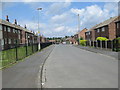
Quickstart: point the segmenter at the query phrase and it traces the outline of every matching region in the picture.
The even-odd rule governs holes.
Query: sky
[[[14,19],[17,19],[18,24],[24,27],[24,25],[26,25],[28,29],[32,30],[32,31],[36,32],[40,31],[41,35],[43,35],[46,37],[60,37],[69,36],[73,35],[78,32],[78,30],[81,30],[85,28],[89,29],[90,28],[99,23],[100,23],[105,20],[111,18],[109,17],[117,16],[118,14],[118,3],[116,2],[3,2],[2,5],[2,19],[5,20],[6,16],[7,15],[8,15],[11,23],[14,23]],[[78,13],[80,16],[80,28],[78,29]],[[38,8],[40,7],[43,9],[39,12],[40,14],[38,15],[38,11],[37,8]],[[40,27],[38,31],[38,17],[39,16]]]

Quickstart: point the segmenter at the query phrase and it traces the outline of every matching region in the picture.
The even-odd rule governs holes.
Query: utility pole
[[[79,45],[80,43],[80,34],[79,36],[80,28],[80,15],[78,13],[78,35]]]
[[[38,12],[38,33],[40,34],[40,25],[39,22],[40,10],[42,10],[42,8],[37,8]],[[38,42],[39,42],[38,46],[38,50],[42,49],[41,48],[40,41],[40,36],[39,34],[38,39],[39,37]]]

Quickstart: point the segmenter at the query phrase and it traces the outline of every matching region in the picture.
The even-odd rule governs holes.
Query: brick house
[[[72,44],[77,45],[78,43],[74,38],[70,37],[66,39],[66,43],[68,44]]]
[[[95,39],[95,30],[94,30],[98,25],[98,24],[89,29],[87,30],[89,31],[85,32],[85,39],[90,41],[94,41]]]
[[[112,17],[109,19],[101,23],[96,27],[95,27],[94,31],[95,29],[95,39],[98,37],[105,37],[109,39],[110,40],[114,40],[112,39],[116,38],[116,27],[115,22],[117,19],[117,15],[116,17]]]
[[[116,37],[120,37],[120,15],[119,17],[117,16],[115,17],[113,17],[107,20],[106,20],[103,22],[94,26],[91,28],[86,32],[85,33],[86,40],[93,41],[95,41],[97,37],[105,37],[111,40],[115,39]]]
[[[0,38],[2,49],[3,50],[4,49],[5,50],[6,49],[13,48],[17,45],[25,45],[26,43],[31,44],[33,40],[33,37],[35,37],[35,41],[37,37],[38,36],[34,35],[35,34],[31,32],[25,28],[24,28],[19,25],[17,25],[17,21],[15,19],[15,23],[13,24],[9,22],[8,16],[6,16],[6,21],[1,19],[0,20],[0,35],[1,33]]]
[[[74,35],[74,37],[77,41],[78,38],[83,38],[85,41],[86,35],[85,37],[85,33],[87,30],[85,27],[84,29],[78,32],[76,32],[78,33]]]

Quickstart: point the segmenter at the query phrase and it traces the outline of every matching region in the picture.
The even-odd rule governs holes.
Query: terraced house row
[[[38,37],[35,33],[27,29],[26,24],[24,28],[19,25],[17,25],[17,21],[15,18],[14,24],[10,23],[8,17],[9,16],[6,16],[6,20],[4,20],[0,19],[0,41],[1,47],[0,47],[3,51],[4,50],[8,49],[13,48],[17,45],[28,45],[35,44],[40,42],[40,40],[43,41],[42,38],[43,37]]]
[[[106,20],[103,22],[94,26],[86,31],[85,34],[85,39],[89,41],[95,41],[97,37],[105,37],[110,40],[112,40],[118,37],[120,37],[120,16],[115,16],[117,17],[111,17],[110,19]]]

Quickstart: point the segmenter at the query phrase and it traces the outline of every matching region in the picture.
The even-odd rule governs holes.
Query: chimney
[[[9,23],[8,14],[6,17],[6,21],[8,21]]]
[[[18,25],[17,24],[17,20],[15,18],[14,24]]]
[[[27,29],[26,25],[25,24],[24,28]]]

